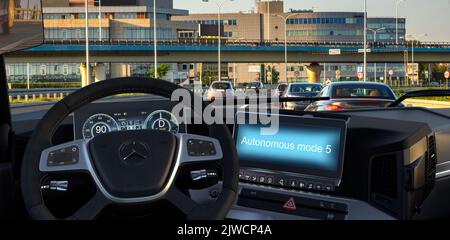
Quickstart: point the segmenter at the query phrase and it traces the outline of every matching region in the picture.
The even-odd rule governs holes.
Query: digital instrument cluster
[[[171,113],[172,103],[168,101],[153,101],[149,102],[136,102],[132,104],[119,102],[109,103],[93,103],[78,110],[74,114],[75,139],[84,139],[88,141],[97,136],[105,133],[119,131],[128,131],[146,129],[152,130],[167,131],[176,134],[180,132],[186,132],[186,125],[180,124],[176,117]]]

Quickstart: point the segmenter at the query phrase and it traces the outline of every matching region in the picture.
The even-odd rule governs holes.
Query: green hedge
[[[81,83],[77,82],[44,82],[42,83],[30,83],[30,87],[31,89],[48,88],[79,88],[81,87]],[[25,83],[9,83],[10,88],[13,89],[25,89],[27,88],[27,84]]]

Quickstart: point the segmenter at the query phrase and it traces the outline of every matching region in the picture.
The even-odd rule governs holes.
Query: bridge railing
[[[323,47],[363,47],[363,42],[355,41],[287,41],[288,46]],[[162,39],[158,41],[158,45],[169,46],[218,46],[218,39]],[[284,41],[270,41],[234,39],[222,39],[222,44],[226,46],[244,46],[267,47],[284,47]],[[153,40],[145,39],[114,39],[98,40],[94,39],[89,41],[90,44],[95,45],[135,45],[140,46],[149,45],[153,45]],[[85,39],[46,39],[44,44],[51,45],[85,45]],[[411,43],[403,42],[397,44],[394,42],[378,42],[374,43],[372,42],[367,44],[369,48],[394,48],[398,47],[405,48],[412,47]],[[450,48],[450,42],[419,42],[421,43],[416,43],[414,47],[419,48]]]

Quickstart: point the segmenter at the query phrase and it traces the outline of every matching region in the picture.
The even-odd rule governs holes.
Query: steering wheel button
[[[51,152],[48,154],[47,165],[50,166],[61,166],[78,163],[79,159],[79,149],[75,146],[70,146],[72,147],[68,147]]]

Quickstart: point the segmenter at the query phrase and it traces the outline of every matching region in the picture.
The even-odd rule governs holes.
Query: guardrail
[[[158,45],[179,46],[214,46],[218,45],[218,39],[163,39],[157,41]],[[320,46],[327,47],[363,47],[363,42],[355,41],[342,42],[328,41],[289,41],[286,43],[290,46],[307,46],[316,47]],[[279,47],[283,47],[285,43],[280,41],[243,40],[225,39],[220,42],[227,46],[256,46]],[[95,45],[153,45],[154,41],[147,39],[110,39],[108,40],[92,40],[88,43]],[[85,45],[85,39],[46,39],[44,44],[51,45]],[[373,43],[368,43],[369,49],[374,47],[379,48],[401,47],[403,48],[412,47],[411,43],[403,42],[397,44],[394,42],[379,42]],[[450,48],[450,42],[422,42],[418,43],[415,43],[414,48]]]
[[[39,99],[58,100],[63,98],[67,96],[76,90],[77,89],[39,89],[25,90],[22,89],[18,90],[9,90],[9,100],[10,102],[17,101],[17,102],[24,101],[35,101]]]

